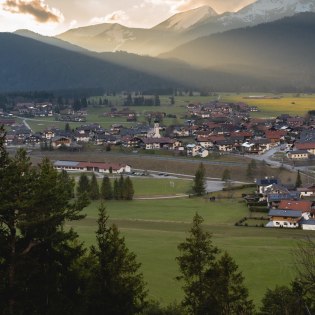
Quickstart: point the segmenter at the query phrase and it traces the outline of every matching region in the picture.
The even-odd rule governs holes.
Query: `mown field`
[[[193,216],[197,211],[205,219],[204,228],[213,234],[213,241],[222,251],[226,250],[233,256],[243,273],[252,298],[258,305],[267,287],[273,288],[277,285],[287,284],[293,279],[295,274],[294,261],[292,253],[298,241],[309,234],[315,236],[315,234],[299,230],[272,229],[244,227],[237,227],[233,224],[243,217],[249,215],[247,208],[238,196],[242,192],[236,192],[232,199],[218,199],[213,203],[204,198],[188,198],[160,200],[136,200],[128,202],[118,201],[106,202],[106,206],[111,222],[117,224],[121,232],[125,236],[128,247],[137,254],[138,259],[142,264],[142,270],[149,289],[149,296],[159,301],[165,305],[175,300],[179,301],[182,296],[181,285],[174,279],[178,274],[178,267],[174,258],[179,254],[177,248],[180,242],[184,241],[190,226]],[[95,236],[98,202],[92,202],[84,211],[87,215],[84,220],[70,224],[78,233],[87,246],[95,244]],[[150,194],[157,195],[161,194],[160,185],[157,181],[151,183]],[[187,187],[185,185],[177,192],[184,193]],[[229,195],[222,193],[216,195],[221,197]],[[139,184],[144,189],[145,184]]]
[[[299,115],[304,116],[310,110],[315,110],[315,94],[291,94],[275,95],[263,93],[254,93],[234,94],[225,93],[221,94],[221,101],[232,102],[242,102],[247,104],[251,106],[257,106],[260,112],[255,112],[251,113],[251,116],[256,117],[275,117],[282,114]],[[269,97],[277,96],[281,97],[278,99],[245,99],[244,97],[252,95],[265,95]]]

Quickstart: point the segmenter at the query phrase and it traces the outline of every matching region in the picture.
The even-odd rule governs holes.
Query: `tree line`
[[[100,187],[95,174],[93,172],[90,180],[86,173],[82,173],[79,178],[79,180],[76,191],[78,196],[84,195],[91,200],[97,200],[101,199],[106,200],[133,200],[134,194],[134,190],[132,181],[129,176],[125,177],[121,174],[119,178],[115,178],[112,185],[110,178],[108,176],[104,176],[102,180]]]
[[[69,227],[70,223],[84,218],[82,211],[88,204],[86,193],[74,194],[75,182],[66,172],[57,172],[48,159],[44,159],[37,167],[33,166],[24,150],[20,150],[13,156],[9,156],[4,147],[4,132],[1,128],[0,133],[0,311],[0,315],[27,315],[31,314],[46,315],[64,314],[75,315],[95,314],[126,315],[132,314],[153,315],[199,315],[282,314],[295,315],[310,314],[315,311],[315,242],[310,239],[300,244],[297,254],[298,277],[288,286],[277,287],[273,290],[267,290],[260,309],[257,313],[244,282],[244,278],[233,258],[213,244],[212,235],[203,228],[203,218],[196,212],[187,237],[178,246],[179,253],[176,258],[179,268],[178,280],[183,289],[184,297],[180,304],[175,303],[162,308],[158,302],[149,299],[145,281],[135,254],[129,250],[116,225],[110,224],[104,203],[99,206],[95,245],[88,248],[81,242],[76,232]]]

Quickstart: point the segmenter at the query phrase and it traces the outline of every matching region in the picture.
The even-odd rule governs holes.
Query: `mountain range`
[[[210,6],[204,6],[184,12],[176,14],[158,25],[150,29],[130,28],[117,24],[109,24],[107,23],[72,29],[56,36],[58,38],[87,49],[99,52],[110,51],[124,51],[138,54],[155,56],[173,49],[180,45],[200,37],[233,29],[246,27],[274,21],[288,16],[292,16],[298,13],[305,12],[315,12],[315,4],[314,0],[259,0],[234,13],[229,12],[221,14],[217,14]]]
[[[116,24],[102,24],[71,30],[57,37],[47,37],[25,30],[18,30],[16,34],[0,33],[0,91],[73,89],[97,87],[108,90],[142,90],[154,88],[179,87],[191,87],[212,91],[276,91],[315,90],[315,64],[313,60],[315,53],[315,4],[313,0],[259,0],[235,13],[218,14],[209,7],[203,7],[177,14],[151,29],[132,29]],[[117,50],[119,39],[121,48],[130,48],[125,51],[107,52],[102,48],[104,43],[113,50]],[[150,49],[153,53],[156,49],[161,52],[158,57],[144,56]],[[60,39],[65,35],[79,39],[76,43]],[[93,43],[99,46],[100,52],[92,51]],[[130,53],[136,48],[143,54]],[[127,41],[123,36],[119,37],[122,33],[131,38]],[[82,45],[82,37],[87,42]],[[235,28],[237,24],[245,27]],[[211,34],[202,35],[206,31]],[[110,40],[109,33],[114,39]]]

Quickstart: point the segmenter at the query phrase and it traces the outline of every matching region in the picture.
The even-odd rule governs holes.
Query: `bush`
[[[228,187],[224,187],[223,190],[223,191],[238,190],[246,188],[256,187],[256,184],[245,184],[241,185]],[[248,194],[242,194],[242,196],[245,195],[245,196]]]
[[[247,205],[249,206],[256,207],[254,206],[261,207],[266,207],[268,205],[267,201],[262,201],[258,202],[247,202]]]
[[[265,207],[251,206],[249,208],[250,212],[263,212],[267,213],[269,212],[269,208]]]

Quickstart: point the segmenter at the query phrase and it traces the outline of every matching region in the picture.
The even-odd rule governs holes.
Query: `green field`
[[[270,97],[278,95],[273,95],[264,93],[260,93],[234,94],[227,94],[225,93],[221,95],[221,101],[232,102],[242,102],[247,104],[251,106],[257,106],[260,112],[255,112],[251,113],[251,116],[256,117],[275,117],[282,114],[299,115],[304,116],[310,110],[315,110],[315,94],[308,95],[302,94],[298,96],[293,94],[287,94],[281,95],[279,99],[244,99],[244,97],[252,95],[265,95]]]
[[[239,227],[234,226],[234,223],[244,216],[250,216],[246,207],[239,199],[223,199],[212,202],[202,198],[188,198],[184,199],[154,200],[137,200],[129,202],[110,201],[105,204],[112,223],[116,223],[125,237],[127,244],[137,255],[138,259],[142,264],[142,270],[149,287],[150,297],[159,300],[163,305],[175,300],[179,301],[182,296],[180,285],[175,279],[178,274],[178,268],[174,258],[178,255],[177,245],[184,240],[192,218],[196,211],[205,219],[205,228],[212,233],[214,243],[223,250],[227,250],[235,259],[246,278],[246,284],[254,301],[258,304],[267,288],[273,288],[277,284],[287,284],[294,278],[294,265],[291,251],[295,248],[297,240],[307,236],[306,232],[299,230],[281,230],[261,228]],[[84,210],[88,217],[81,221],[71,224],[88,246],[95,242],[95,235],[98,203],[93,203]]]
[[[166,179],[139,178],[133,177],[132,180],[135,192],[135,197],[157,196],[170,196],[180,194],[187,194],[192,193],[192,185],[194,183],[190,180],[174,179],[170,178]]]

